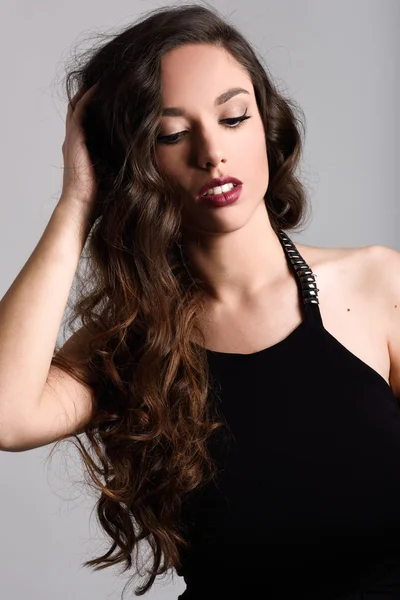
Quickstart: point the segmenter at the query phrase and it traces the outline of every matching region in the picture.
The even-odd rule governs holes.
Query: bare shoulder
[[[400,252],[388,246],[376,245],[357,247],[319,247],[296,244],[297,248],[316,276],[323,319],[328,329],[336,333],[336,337],[346,341],[346,345],[382,374],[388,380],[396,396],[400,398]],[[367,331],[371,339],[367,339]]]
[[[380,308],[387,305],[397,294],[400,310],[400,252],[387,246],[379,245],[374,245],[355,247],[320,247],[300,244],[296,244],[297,248],[317,277],[321,276],[326,284],[325,289],[331,291],[335,287],[354,291],[354,293],[359,294],[376,302],[382,302]]]
[[[312,269],[316,271],[327,267],[331,268],[335,267],[346,270],[353,268],[359,271],[356,267],[360,267],[362,262],[366,263],[380,255],[379,249],[386,247],[380,246],[344,247],[325,247],[314,246],[296,243],[296,246],[303,257]]]
[[[374,246],[371,252],[370,263],[370,274],[364,278],[368,285],[368,289],[373,297],[377,297],[381,299],[381,312],[386,333],[388,351],[390,362],[390,372],[389,374],[390,384],[396,396],[400,401],[400,252],[390,247],[384,246]]]
[[[361,284],[365,292],[379,309],[378,319],[385,333],[389,363],[389,379],[390,385],[396,397],[400,400],[400,252],[388,246],[377,245],[369,247],[369,252],[365,252],[365,256],[362,260],[363,270],[363,277]]]
[[[313,270],[330,269],[333,275],[349,274],[350,280],[345,283],[355,283],[361,290],[373,293],[377,286],[378,281],[385,286],[385,290],[379,290],[379,294],[388,289],[400,291],[400,252],[390,247],[381,245],[373,245],[357,247],[320,247],[297,244],[298,249]]]

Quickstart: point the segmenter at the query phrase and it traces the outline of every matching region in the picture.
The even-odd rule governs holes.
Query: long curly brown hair
[[[65,325],[72,329],[78,317],[91,335],[87,356],[75,361],[58,355],[58,343],[51,362],[94,390],[94,415],[83,429],[89,443],[88,449],[78,435],[62,437],[53,448],[68,438],[80,452],[86,470],[100,495],[96,508],[100,524],[113,543],[103,556],[83,563],[97,571],[123,562],[127,571],[132,565],[132,553],[143,539],[150,544],[152,563],[146,570],[147,582],[134,590],[137,596],[149,591],[157,576],[179,566],[180,549],[187,544],[179,523],[183,497],[209,480],[216,472],[205,442],[220,423],[210,401],[212,386],[205,347],[191,340],[204,340],[200,319],[203,307],[203,283],[192,271],[182,242],[181,209],[173,182],[166,180],[156,165],[155,151],[158,132],[157,119],[161,112],[160,63],[165,52],[187,43],[209,43],[227,50],[250,74],[265,132],[270,175],[265,201],[273,230],[299,228],[306,215],[309,197],[295,173],[302,151],[303,113],[296,104],[281,94],[247,40],[213,8],[190,4],[155,9],[130,26],[109,37],[97,47],[81,54],[76,65],[67,72],[66,91],[70,102],[77,88],[99,84],[87,108],[83,126],[99,186],[90,222],[88,238],[77,269],[74,301],[67,304],[71,312]]]

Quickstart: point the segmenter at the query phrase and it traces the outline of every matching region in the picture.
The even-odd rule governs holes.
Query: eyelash
[[[227,124],[228,128],[237,128],[241,126],[243,122],[252,117],[247,114],[247,108],[245,112],[242,116],[234,118],[230,118],[222,120],[221,122],[235,122],[236,124],[232,124],[228,125]],[[167,145],[173,145],[179,142],[181,138],[171,141],[171,138],[177,138],[175,137],[181,135],[186,132],[182,132],[168,136],[159,136],[157,139],[158,142]]]

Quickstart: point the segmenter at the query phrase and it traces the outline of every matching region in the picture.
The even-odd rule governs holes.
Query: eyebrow
[[[245,88],[235,87],[229,89],[218,96],[214,101],[214,106],[218,106],[224,104],[233,97],[241,93],[250,94]],[[176,107],[169,107],[162,110],[161,116],[185,116],[186,112],[182,108]]]

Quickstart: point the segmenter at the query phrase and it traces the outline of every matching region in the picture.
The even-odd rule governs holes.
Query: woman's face
[[[259,113],[250,77],[239,63],[223,49],[208,44],[190,44],[171,50],[163,57],[161,65],[161,77],[163,108],[180,108],[181,115],[162,116],[156,150],[157,163],[182,194],[183,206],[183,227],[201,233],[221,233],[242,227],[251,217],[264,198],[268,186],[269,174],[264,127]],[[238,202],[218,209],[196,199],[200,190],[212,177],[232,176],[238,178],[243,184],[242,192]],[[231,88],[242,88],[245,92],[237,93],[222,103],[216,103],[216,98]],[[243,116],[251,117],[241,122],[234,120]]]

